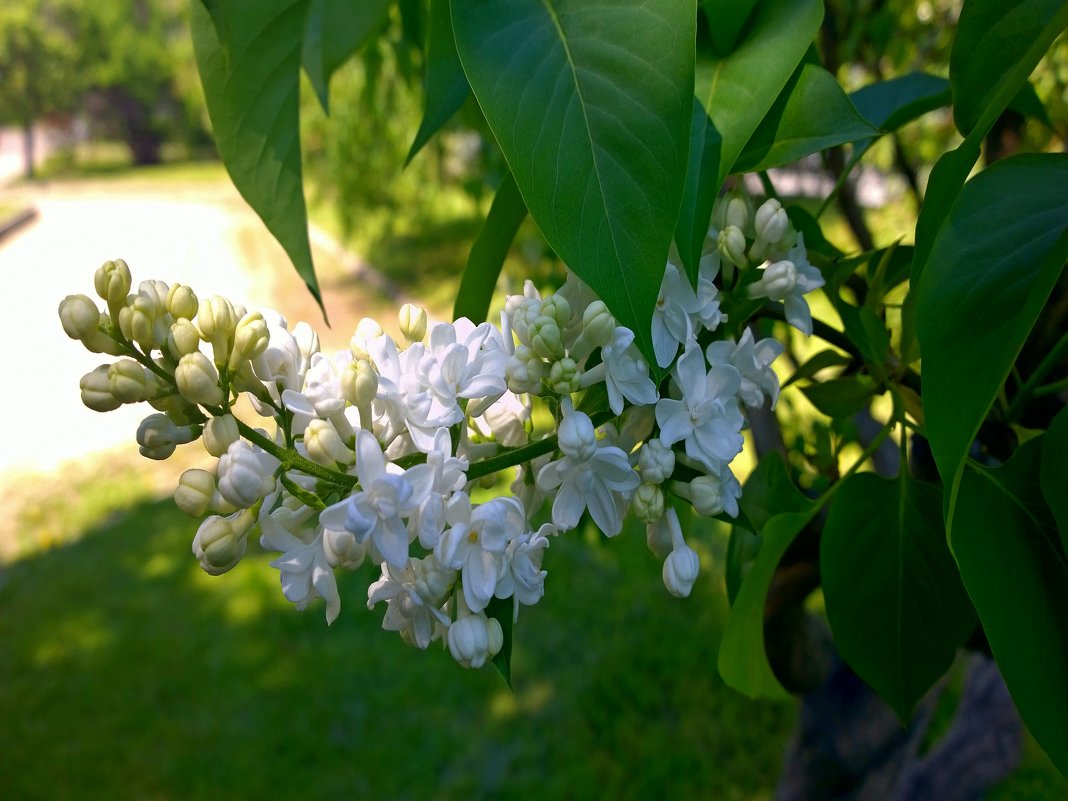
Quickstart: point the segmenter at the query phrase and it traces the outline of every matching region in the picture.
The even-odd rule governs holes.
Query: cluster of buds
[[[147,280],[133,293],[126,263],[108,261],[96,274],[95,287],[107,310],[85,295],[68,296],[59,307],[64,330],[91,350],[119,357],[82,378],[82,400],[98,412],[145,400],[155,408],[136,432],[143,455],[167,459],[178,445],[198,440],[217,461],[213,470],[186,470],[174,494],[182,511],[203,519],[191,547],[206,573],[222,574],[239,563],[255,530],[262,548],[275,553],[283,594],[300,609],[323,598],[328,623],[338,617],[341,601],[334,573],[371,561],[381,575],[367,590],[367,606],[386,605],[382,626],[420,649],[440,639],[462,666],[480,667],[502,648],[501,619],[541,600],[546,577],[542,562],[551,539],[577,527],[586,513],[606,536],[616,536],[630,510],[646,526],[649,546],[664,559],[663,582],[672,595],[687,596],[699,574],[699,559],[684,539],[674,504],[688,502],[702,516],[737,515],[740,486],[729,466],[743,446],[744,407],[776,402],[779,382],[770,366],[783,347],[771,338],[756,342],[747,328],[738,341],[722,337],[717,279],[724,256],[713,225],[695,289],[674,262],[668,262],[652,328],[658,363],[671,374],[657,387],[629,329],[618,324],[603,302],[571,272],[561,289],[545,297],[528,281],[522,295],[507,298],[500,325],[429,321],[425,311],[407,303],[400,311],[401,342],[368,319],[361,320],[346,350],[323,354],[316,333],[304,322],[292,327],[274,310],[251,311],[218,296],[200,302],[190,288]],[[511,493],[476,504],[472,490],[491,474],[515,467]],[[738,230],[748,229],[748,211],[732,196],[715,211]],[[269,423],[257,426],[237,418],[234,402],[243,394]],[[531,413],[535,401],[550,409],[554,429],[535,433]],[[766,220],[751,249],[786,241]]]

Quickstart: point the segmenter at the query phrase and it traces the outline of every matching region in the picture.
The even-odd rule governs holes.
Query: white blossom
[[[737,344],[731,340],[712,342],[705,351],[709,364],[731,364],[739,373],[741,381],[739,391],[740,398],[747,406],[755,408],[762,406],[765,397],[769,398],[773,409],[777,401],[779,390],[779,379],[769,365],[783,352],[783,344],[773,338],[766,338],[758,342],[754,341],[751,330],[746,328]]]

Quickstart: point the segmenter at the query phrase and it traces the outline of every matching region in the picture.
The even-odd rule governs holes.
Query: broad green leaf
[[[727,55],[732,51],[745,24],[753,12],[758,0],[704,0],[701,5],[709,24],[710,34],[713,45],[720,55]]]
[[[864,86],[849,95],[857,111],[874,126],[884,132],[892,131],[928,112],[949,104],[951,99],[950,84],[945,78],[922,72],[913,72],[902,76]]]
[[[419,129],[411,146],[406,161],[410,162],[422,148],[448,121],[460,108],[468,96],[470,89],[457,53],[453,32],[449,0],[431,0],[427,35],[424,92],[424,113]]]
[[[835,306],[843,322],[844,333],[857,348],[875,378],[879,380],[885,380],[885,366],[890,347],[889,333],[883,320],[867,307],[856,307],[839,299]]]
[[[1068,22],[1068,5],[1062,0],[969,0],[962,7],[950,59],[950,80],[952,85],[954,120],[959,131],[966,136],[983,126],[983,119],[992,115],[995,119],[1016,95],[1036,64]]]
[[[808,510],[803,512],[789,512],[776,515],[768,520],[761,533],[762,541],[756,558],[742,582],[725,627],[717,662],[719,671],[725,682],[734,689],[751,698],[764,697],[783,698],[788,696],[768,665],[764,641],[764,607],[767,594],[774,573],[785,551],[809,521],[813,512]]]
[[[826,609],[838,651],[854,670],[907,722],[917,701],[950,666],[958,649],[975,627],[976,618],[945,540],[940,489],[915,481],[904,472],[896,481],[868,473],[855,474],[846,480],[834,497],[824,526],[820,548],[820,566]]]
[[[819,411],[831,418],[843,418],[850,417],[868,406],[876,390],[876,385],[868,376],[857,375],[832,379],[828,381],[801,387],[801,391]]]
[[[1044,436],[1027,442],[1002,468],[988,469],[968,464],[961,480],[955,521],[950,534],[950,544],[966,588],[977,611],[998,666],[1027,728],[1061,771],[1068,774],[1068,566],[1038,486]]]
[[[675,234],[675,242],[684,266],[692,284],[696,286],[701,251],[707,236],[713,206],[718,193],[718,163],[721,138],[698,100],[694,97],[690,134],[690,151],[681,207]]]
[[[733,168],[737,172],[760,171],[783,165],[828,148],[876,135],[879,131],[859,114],[834,76],[817,64],[804,63],[794,74],[741,152]]]
[[[514,179],[509,172],[502,182],[496,194],[486,219],[471,249],[461,281],[454,307],[454,319],[465,317],[477,323],[485,320],[502,266],[519,227],[528,213]]]
[[[508,687],[512,689],[511,674],[511,656],[513,641],[514,598],[499,599],[495,597],[491,599],[485,610],[486,616],[497,620],[501,627],[503,635],[503,643],[500,651],[492,660],[494,665],[502,675]]]
[[[1052,422],[1047,433],[1043,450],[1041,468],[1041,486],[1044,497],[1054,515],[1064,549],[1068,553],[1068,406],[1059,412]]]
[[[782,386],[786,387],[801,379],[809,379],[824,369],[837,366],[843,366],[848,364],[852,361],[851,357],[834,350],[826,349],[814,355],[799,367]]]
[[[719,163],[719,176],[716,182],[717,192],[726,176],[733,172],[736,160],[804,56],[822,22],[823,10],[821,0],[765,0],[757,5],[747,32],[729,56],[699,65],[698,95],[722,139]]]
[[[746,527],[735,525],[732,526],[725,557],[724,576],[728,600],[729,604],[733,605],[743,582],[758,554],[762,543],[762,538]]]
[[[954,487],[971,444],[1062,269],[1068,249],[1068,155],[1062,154],[1018,155],[1002,160],[974,178],[965,186],[937,238],[918,288],[918,335],[924,357],[923,395],[928,438],[945,486]],[[947,527],[952,527],[953,490],[947,508]]]
[[[329,83],[333,73],[366,44],[369,39],[387,20],[391,0],[309,0],[303,47],[303,66],[324,111],[329,111]]]
[[[1053,128],[1053,124],[1046,109],[1031,82],[1025,82],[1013,100],[1009,103],[1008,108],[1022,115],[1036,120],[1049,128]]]
[[[651,336],[651,319],[681,203],[687,163],[692,110],[696,11],[694,0],[666,0],[653,4],[636,4],[628,0],[609,0],[593,5],[577,0],[451,0],[456,48],[472,89],[503,152],[534,221],[562,260],[597,292],[621,324],[635,331],[636,342],[650,364],[655,365]]]
[[[307,212],[303,193],[299,129],[299,75],[307,0],[262,0],[253,4],[232,0],[214,0],[211,15],[200,2],[191,3],[191,24],[197,61],[219,153],[237,189],[278,240],[321,307],[322,302],[314,270],[307,231]],[[213,18],[228,38],[221,41]]]

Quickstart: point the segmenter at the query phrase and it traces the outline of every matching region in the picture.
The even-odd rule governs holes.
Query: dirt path
[[[97,415],[80,404],[78,379],[106,359],[86,351],[62,333],[56,309],[65,294],[84,293],[93,296],[92,274],[104,260],[122,257],[130,264],[135,283],[148,277],[191,285],[201,298],[218,293],[241,301],[251,308],[271,306],[283,311],[292,323],[305,318],[318,329],[325,344],[344,346],[356,320],[366,314],[386,316],[388,307],[379,295],[337,289],[357,265],[353,256],[341,256],[320,231],[315,235],[317,264],[334,328],[326,331],[317,308],[282,251],[218,169],[191,179],[108,178],[88,181],[56,182],[30,189],[10,189],[0,197],[33,201],[39,211],[39,218],[0,245],[0,274],[3,278],[6,317],[0,344],[0,360],[7,372],[0,398],[0,418],[6,422],[0,457],[0,488],[26,472],[53,472],[67,460],[93,455],[104,463],[102,454],[114,450],[136,456],[134,433],[140,420],[151,410],[144,404]]]

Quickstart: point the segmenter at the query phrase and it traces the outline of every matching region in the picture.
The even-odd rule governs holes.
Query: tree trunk
[[[31,179],[35,177],[35,159],[34,136],[34,130],[33,121],[23,123],[24,143],[24,175],[26,179]]]

